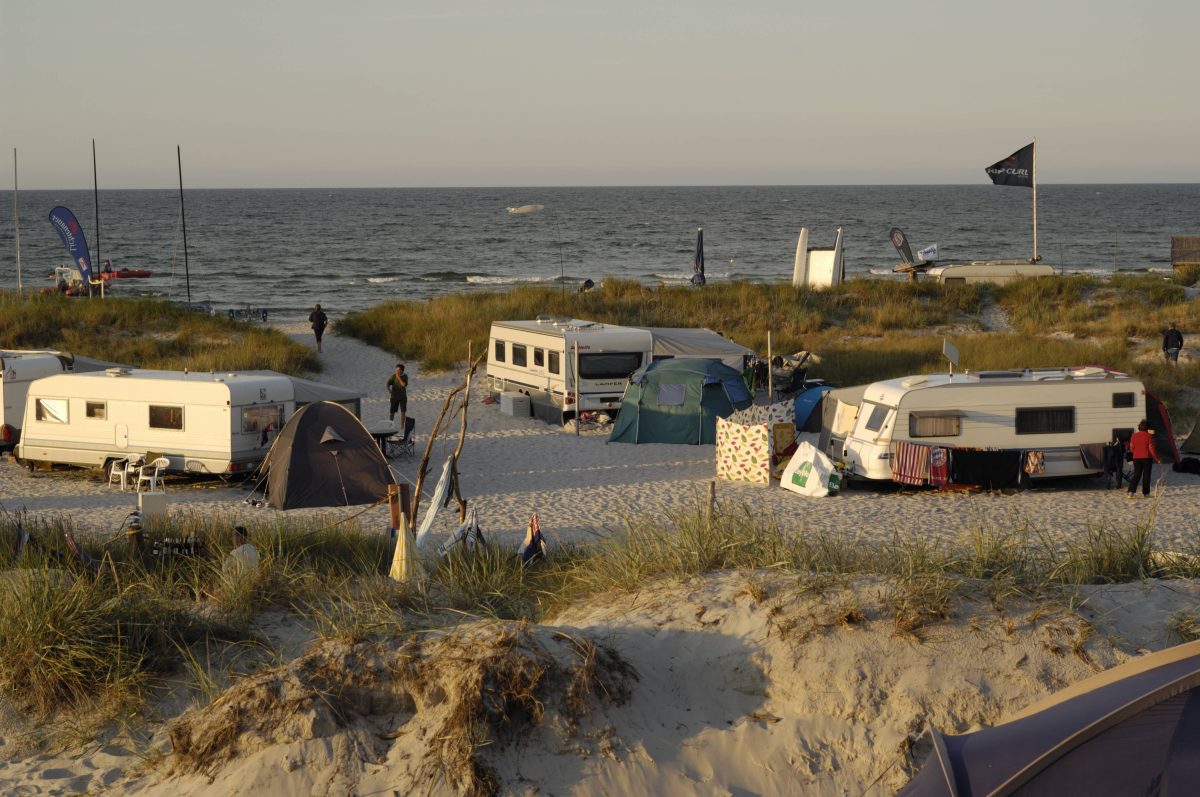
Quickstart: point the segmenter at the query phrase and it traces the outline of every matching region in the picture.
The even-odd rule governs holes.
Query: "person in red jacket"
[[[1160,462],[1154,444],[1153,433],[1149,431],[1147,423],[1143,420],[1129,440],[1128,447],[1131,454],[1134,467],[1128,492],[1128,499],[1136,498],[1137,484],[1141,481],[1143,497],[1149,496],[1153,463]]]

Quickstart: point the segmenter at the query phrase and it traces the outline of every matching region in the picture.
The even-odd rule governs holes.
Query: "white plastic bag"
[[[817,497],[824,497],[832,493],[836,494],[841,479],[833,481],[838,476],[830,458],[808,442],[800,442],[795,453],[783,471],[781,482],[783,488],[806,496]],[[835,485],[831,492],[831,482]]]

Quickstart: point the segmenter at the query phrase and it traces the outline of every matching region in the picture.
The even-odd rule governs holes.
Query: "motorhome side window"
[[[544,349],[538,348],[534,348],[533,357],[534,365],[535,367],[544,368],[545,364],[545,353]]]
[[[890,409],[889,407],[882,405],[867,403],[872,408],[866,424],[866,429],[877,433],[882,427]]]
[[[281,428],[283,417],[283,406],[276,404],[271,405],[261,405],[242,408],[242,433],[253,433],[260,432],[266,429],[277,430]]]
[[[505,342],[501,340],[496,340],[494,348],[494,362],[506,362],[505,351]]]
[[[518,367],[527,367],[527,346],[513,343],[511,347],[512,352],[512,365]]]
[[[961,435],[961,413],[948,414],[927,414],[909,413],[909,436],[913,438],[924,437],[949,437]]]
[[[637,352],[622,353],[618,352],[609,353],[579,354],[579,374],[581,378],[590,379],[626,379],[641,366],[642,354]]]
[[[1135,394],[1132,392],[1125,392],[1123,393],[1114,393],[1112,396],[1112,408],[1132,408],[1136,406]]]
[[[149,405],[149,427],[157,429],[183,430],[183,408],[179,406]]]
[[[560,374],[561,367],[560,366],[560,354],[551,350],[548,354],[548,371],[552,374]]]
[[[106,402],[98,401],[87,401],[85,404],[85,414],[87,418],[99,420],[105,420],[107,416],[106,407]]]
[[[1075,431],[1075,407],[1053,407],[1051,408],[1017,408],[1016,413],[1016,434],[1041,434],[1070,433]]]
[[[68,423],[68,403],[66,399],[50,399],[38,398],[36,401],[35,420],[63,424]]]

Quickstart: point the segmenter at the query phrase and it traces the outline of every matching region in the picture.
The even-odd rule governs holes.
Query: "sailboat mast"
[[[1040,260],[1037,248],[1037,185],[1036,181],[1037,167],[1036,137],[1033,142],[1032,192],[1033,232],[1033,255],[1032,262],[1036,263]]]
[[[97,173],[95,139],[92,139],[93,168],[94,186],[94,217],[96,236],[96,252],[95,263],[97,268],[101,265],[101,238],[98,199],[98,180]]]
[[[14,147],[13,160],[14,184],[13,206],[14,214],[14,223],[16,254],[16,265],[18,293],[23,294],[21,269],[20,246],[19,217],[18,205],[17,203],[18,193],[17,151]]]
[[[191,300],[190,287],[190,275],[188,267],[187,241],[186,238],[186,221],[184,207],[181,156],[180,146],[177,144],[177,160],[179,176],[180,196],[180,204],[181,222],[183,238],[183,247],[185,271],[185,281],[187,292],[187,299],[190,304]]]

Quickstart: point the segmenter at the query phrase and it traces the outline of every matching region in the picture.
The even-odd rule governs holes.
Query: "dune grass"
[[[755,350],[765,352],[769,331],[776,352],[790,352],[805,348],[808,336],[832,328],[849,335],[882,335],[892,331],[953,323],[961,313],[978,312],[982,291],[975,286],[955,286],[856,279],[830,290],[794,290],[790,285],[737,282],[711,285],[700,291],[687,286],[646,286],[636,282],[609,278],[595,291],[581,294],[539,287],[519,287],[510,291],[445,295],[426,302],[391,302],[349,315],[337,323],[337,330],[421,363],[423,369],[446,369],[464,360],[466,341],[471,341],[477,351],[486,344],[492,320],[531,319],[548,313],[622,325],[711,328]]]
[[[20,524],[42,543],[14,562],[11,544],[2,545],[6,600],[0,603],[0,685],[14,706],[31,716],[47,716],[68,708],[98,719],[138,708],[154,685],[182,677],[209,700],[227,680],[231,657],[248,669],[274,661],[254,619],[268,608],[295,615],[317,637],[357,640],[443,626],[473,617],[541,621],[587,596],[641,590],[654,583],[728,570],[768,571],[831,578],[873,574],[889,580],[883,604],[893,615],[896,633],[910,635],[946,616],[965,582],[983,583],[993,592],[1059,597],[1087,584],[1200,575],[1196,551],[1164,557],[1152,546],[1151,521],[1128,530],[1100,526],[1067,543],[1054,543],[1046,533],[1029,528],[980,527],[954,541],[934,541],[901,534],[882,544],[864,544],[803,523],[794,529],[735,506],[709,518],[698,512],[682,514],[665,523],[630,523],[624,532],[593,544],[556,548],[550,561],[524,568],[511,551],[491,544],[428,562],[426,577],[403,585],[386,578],[393,544],[386,534],[348,524],[328,526],[316,522],[263,524],[249,531],[263,559],[254,572],[226,573],[222,561],[235,544],[228,519],[186,515],[145,531],[140,549],[127,539],[81,541],[102,564],[97,573],[86,570],[70,557],[61,541],[68,522],[7,515],[0,519],[0,543],[13,543]],[[204,556],[156,558],[153,543],[169,537],[198,539]]]
[[[57,349],[78,355],[140,367],[171,370],[214,371],[267,369],[292,374],[319,370],[319,362],[310,348],[295,342],[279,331],[261,325],[198,313],[167,301],[145,298],[73,299],[54,294],[20,295],[12,291],[0,291],[0,347],[11,349]]]

